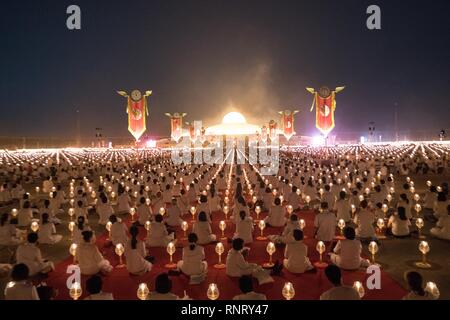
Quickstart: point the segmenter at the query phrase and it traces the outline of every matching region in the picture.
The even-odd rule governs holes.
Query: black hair
[[[190,250],[194,250],[196,246],[197,240],[198,242],[198,237],[196,233],[190,233],[188,236],[188,241],[190,244],[189,246]]]
[[[246,216],[246,212],[243,210],[242,209],[239,213],[239,215],[242,221],[243,220],[244,220]]]
[[[421,274],[415,271],[411,271],[406,274],[406,279],[410,288],[412,291],[420,296],[424,296],[425,295],[425,291],[423,287],[423,279]]]
[[[294,229],[293,232],[293,236],[296,241],[299,241],[303,240],[304,236],[303,231],[299,229]]]
[[[101,276],[97,275],[92,275],[86,282],[86,290],[87,290],[89,294],[97,294],[101,292],[102,290],[103,282]]]
[[[41,217],[42,219],[42,224],[46,224],[49,223],[49,214],[47,213],[43,213]]]
[[[346,195],[346,192],[344,191],[340,191],[339,195],[340,199],[345,199]]]
[[[239,287],[241,291],[241,292],[245,294],[253,291],[253,284],[252,277],[248,275],[244,275],[239,278]]]
[[[29,233],[27,237],[27,241],[30,243],[34,243],[33,244],[37,242],[38,238],[38,234],[34,232],[30,233]]]
[[[326,275],[328,280],[335,286],[337,286],[341,285],[341,271],[339,267],[331,264],[332,265],[328,265],[325,269],[325,275]]]
[[[274,204],[278,206],[279,205],[281,204],[281,200],[278,196],[276,199],[275,197]]]
[[[136,249],[137,243],[138,242],[137,237],[139,233],[139,230],[137,226],[136,225],[132,225],[129,230],[129,232],[131,236],[131,247],[132,249]]]
[[[328,207],[328,202],[321,202],[321,206],[320,204],[321,209],[325,210],[328,209],[329,205]]]
[[[116,216],[117,215],[112,215],[109,217],[109,221],[113,224],[117,222],[118,220]]]
[[[403,207],[398,207],[397,211],[398,213],[399,218],[403,221],[406,221],[407,220],[406,213],[406,209]]]
[[[343,233],[346,239],[350,240],[354,240],[356,237],[355,229],[351,227],[348,226],[344,228]]]
[[[79,216],[77,219],[77,226],[79,230],[83,230],[85,221],[85,217],[83,216]]]
[[[172,287],[172,282],[167,273],[162,273],[157,276],[155,280],[155,290],[157,293],[164,294],[169,293]]]
[[[82,234],[83,240],[86,242],[90,242],[93,236],[93,232],[89,230],[85,230],[87,231],[83,231]]]
[[[232,246],[234,250],[238,251],[242,250],[244,244],[244,240],[240,238],[234,238],[232,242]]]
[[[0,222],[0,226],[4,226],[7,221],[8,221],[9,215],[8,213],[4,213],[1,215]]]
[[[11,277],[13,281],[20,281],[27,280],[29,277],[29,269],[27,265],[23,263],[20,263],[13,266],[11,273]]]
[[[159,223],[163,221],[163,216],[161,214],[157,214],[156,216],[155,214],[155,221]]]
[[[203,211],[201,211],[198,216],[198,220],[202,222],[206,222],[207,221],[207,217],[205,212]]]

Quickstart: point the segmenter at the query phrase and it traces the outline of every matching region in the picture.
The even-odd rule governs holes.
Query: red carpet
[[[189,279],[183,275],[171,277],[173,282],[173,292],[182,297],[185,289],[190,297],[196,300],[207,299],[206,294],[209,283],[213,282],[217,284],[220,291],[220,299],[228,300],[239,294],[238,279],[228,277],[225,273],[225,269],[219,270],[212,267],[218,261],[218,257],[214,250],[215,245],[207,245],[205,249],[209,268],[207,280],[197,285],[189,285]],[[168,271],[163,266],[170,260],[165,248],[150,248],[149,254],[156,257],[157,261],[151,272],[141,276],[130,276],[125,268],[115,268],[108,276],[104,277],[104,291],[113,293],[115,299],[137,299],[136,294],[139,283],[146,282],[150,290],[154,290],[154,279],[159,273]],[[266,294],[268,299],[275,300],[283,299],[281,292],[286,281],[292,282],[296,292],[295,299],[307,300],[318,299],[319,295],[331,287],[322,269],[314,273],[296,275],[284,270],[282,276],[274,278],[276,282],[259,286],[255,283],[255,291]],[[382,272],[381,284],[382,290],[367,290],[364,299],[373,300],[379,299],[388,300],[397,300],[402,298],[407,292],[384,272]],[[70,299],[66,285],[67,276],[66,269],[73,259],[69,258],[56,265],[56,269],[49,276],[46,283],[59,289],[58,299]],[[305,233],[307,237],[304,242],[309,246],[309,257],[313,263],[320,258],[315,248],[316,242],[313,238],[313,224],[314,212],[308,211],[299,213],[299,217],[305,219],[306,223]],[[249,261],[261,264],[269,259],[266,249],[267,241],[255,241],[248,247],[251,247]],[[98,239],[98,244],[101,251],[114,267],[119,263],[112,247],[105,248],[106,235],[100,235]],[[344,272],[344,284],[351,285],[355,281],[361,281],[365,286],[365,280],[368,276],[363,270],[354,272]],[[213,217],[213,230],[220,238],[221,232],[218,228],[218,221],[224,219],[223,212],[216,212]],[[175,262],[181,259],[181,247],[187,242],[178,240],[177,251],[173,257]],[[278,248],[272,259],[282,261],[284,248]],[[265,235],[281,233],[282,229],[278,228],[268,228],[263,231]],[[225,232],[226,236],[231,237],[235,228],[230,221]],[[230,245],[224,241],[225,251],[221,258],[224,262]],[[182,238],[183,233],[180,229],[177,233],[177,239]],[[146,233],[145,229],[141,228],[140,236],[145,237]],[[83,290],[87,277],[82,276],[82,286]],[[81,300],[86,296],[86,291],[84,290]],[[259,234],[260,230],[255,228],[255,234]],[[189,222],[191,218],[186,216]]]

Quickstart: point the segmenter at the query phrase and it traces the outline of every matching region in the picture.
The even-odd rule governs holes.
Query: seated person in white
[[[162,273],[157,276],[155,280],[155,291],[149,293],[147,300],[180,300],[180,298],[174,294],[170,292],[172,288],[172,282],[167,273]],[[183,299],[187,299],[186,295]]]
[[[360,300],[360,297],[357,291],[352,287],[343,285],[342,280],[341,271],[338,266],[334,265],[330,265],[325,268],[325,274],[333,286],[333,287],[325,292],[320,296],[320,300]]]
[[[112,293],[107,293],[102,291],[103,283],[101,276],[97,275],[92,275],[86,282],[86,290],[89,295],[83,300],[114,300]]]
[[[335,204],[335,198],[334,194],[330,191],[331,189],[330,185],[326,184],[324,188],[325,190],[325,191],[322,196],[322,202],[327,202],[328,204],[328,208],[333,209]]]
[[[90,231],[91,229],[85,222],[85,218],[84,216],[80,216],[77,218],[77,222],[74,228],[73,235],[73,243],[80,244],[83,242],[83,238],[82,233],[84,231]]]
[[[397,203],[397,208],[400,207],[404,207],[406,211],[406,215],[408,219],[412,219],[411,209],[411,205],[407,195],[405,193],[401,193],[403,194],[400,194],[400,198],[398,202]]]
[[[288,196],[286,200],[287,200],[288,204],[292,206],[294,211],[298,209],[300,209],[300,197],[297,193],[297,189],[299,189],[295,186],[293,186],[292,189],[292,191]]]
[[[83,201],[79,200],[78,199],[77,206],[74,211],[74,216],[75,214],[76,219],[81,216],[83,216],[84,217],[86,222],[87,222],[88,216],[87,208],[85,207],[84,206]]]
[[[209,205],[207,196],[202,194],[201,196],[200,194],[199,204],[197,207],[197,212],[202,212],[202,211],[206,213],[208,223],[209,222],[211,222],[211,210],[210,205]]]
[[[151,247],[166,247],[169,243],[174,240],[174,233],[169,234],[166,227],[163,222],[163,215],[158,214],[154,217],[154,221],[151,224],[149,234],[146,240],[146,244]]]
[[[128,242],[127,229],[126,225],[122,221],[118,221],[117,217],[115,215],[111,215],[109,219],[112,224],[111,227],[110,235],[110,239],[113,245],[115,246],[120,243],[120,244],[124,245]]]
[[[131,206],[131,200],[128,193],[125,190],[122,186],[119,186],[118,193],[119,194],[117,202],[118,206],[116,211],[120,214],[126,213],[125,214],[130,212]]]
[[[39,243],[44,244],[53,244],[57,243],[62,240],[62,235],[56,234],[56,230],[55,225],[51,222],[49,220],[49,214],[45,213],[43,214],[42,215],[42,221],[40,227],[39,225],[38,233]]]
[[[181,211],[179,207],[178,208],[177,199],[173,197],[171,204],[172,205],[168,208],[166,213],[164,217],[166,222],[168,226],[172,227],[176,227],[180,226],[183,220],[181,218]]]
[[[25,201],[23,208],[19,210],[17,215],[18,223],[18,227],[27,227],[30,225],[33,218],[33,215],[32,210],[30,206],[30,202],[29,201]]]
[[[221,209],[220,204],[220,199],[217,195],[214,188],[213,190],[211,187],[210,195],[211,194],[209,198],[208,199],[208,203],[210,204],[210,208],[212,212],[216,211]]]
[[[138,240],[139,227],[132,225],[129,230],[131,238],[125,245],[125,254],[127,269],[130,274],[137,275],[142,275],[152,270],[152,263],[147,260],[147,252],[144,241]]]
[[[274,205],[270,207],[268,214],[268,215],[265,219],[265,221],[266,225],[274,227],[282,227],[286,224],[285,211],[284,207],[281,206],[281,200],[278,196],[274,201]]]
[[[398,207],[397,210],[397,214],[392,214],[388,221],[387,228],[391,230],[392,234],[396,237],[402,238],[404,237],[408,237],[410,236],[410,232],[409,228],[411,225],[410,221],[407,217],[406,215],[406,211],[404,207]]]
[[[193,233],[197,234],[198,238],[198,243],[201,244],[208,244],[212,242],[216,241],[216,235],[212,233],[211,225],[210,224],[207,219],[207,214],[203,211],[201,211],[198,215],[198,221],[194,222],[193,229]]]
[[[42,258],[41,252],[39,248],[37,247],[38,237],[37,233],[29,233],[27,237],[27,243],[19,245],[19,246],[16,252],[16,259],[17,263],[22,263],[26,264],[29,270],[30,276],[33,276],[39,273],[46,274],[54,269],[54,264],[51,262]]]
[[[314,225],[317,229],[316,230],[316,239],[322,241],[327,242],[332,241],[335,236],[336,230],[336,217],[333,213],[328,210],[328,202],[321,202],[321,212],[315,216]]]
[[[248,248],[244,249],[244,241],[239,238],[232,240],[232,248],[229,250],[226,261],[226,275],[233,277],[240,277],[243,275],[250,275],[258,279],[259,284],[269,283],[274,281],[270,275],[269,271],[265,270],[257,264],[247,262],[244,256],[247,256],[248,252]],[[272,272],[274,274],[278,274],[281,272],[283,265],[280,265],[277,260],[274,266]]]
[[[236,222],[236,230],[233,236],[233,239],[239,238],[243,239],[245,244],[252,243],[253,241],[253,233],[254,227],[253,218],[249,216],[247,216],[246,212],[242,210],[239,214],[239,218]]]
[[[151,220],[152,218],[152,208],[146,204],[146,199],[143,197],[141,197],[139,201],[140,203],[137,208],[138,221],[140,225],[145,225],[146,222]]]
[[[258,293],[254,292],[253,285],[253,280],[251,276],[244,275],[239,278],[239,287],[242,293],[233,297],[233,300],[267,300],[266,296],[263,294]]]
[[[361,242],[357,240],[354,228],[350,227],[345,227],[344,232],[345,240],[339,240],[333,251],[335,253],[330,253],[330,260],[336,265],[340,268],[347,270],[356,270],[362,267],[368,267],[370,264],[368,260],[361,258],[361,253],[362,249]]]
[[[409,289],[410,290],[408,294],[401,299],[404,300],[435,300],[440,297],[434,292],[429,291],[424,289],[423,283],[423,279],[421,274],[415,271],[410,271],[405,274],[405,280],[407,281]]]
[[[376,237],[375,233],[374,222],[375,218],[373,212],[368,208],[368,204],[366,200],[360,202],[361,210],[355,214],[354,222],[357,226],[356,233],[359,238],[364,239],[375,239]]]
[[[339,199],[335,202],[334,210],[336,211],[336,219],[338,220],[343,219],[348,224],[351,220],[351,209],[349,200],[346,197],[346,192],[344,191],[340,191],[339,195]]]
[[[36,288],[30,280],[29,282],[29,268],[23,263],[17,263],[13,268],[11,274],[12,281],[7,284],[5,290],[5,300],[39,300],[39,297]]]
[[[191,277],[192,280],[195,280],[195,283],[199,283],[203,281],[206,277],[208,269],[208,265],[205,259],[205,255],[204,248],[197,244],[198,238],[195,233],[190,233],[188,236],[189,245],[183,248],[182,256],[182,260],[177,263],[178,270]]]
[[[442,192],[438,193],[437,199],[434,206],[433,211],[434,209],[434,213],[433,213],[435,218],[438,219],[442,217],[447,215],[447,208],[448,204],[446,195]]]
[[[435,227],[430,230],[430,234],[434,236],[435,237],[445,240],[450,240],[450,204],[449,206],[448,204],[447,209],[448,214],[445,216],[441,216],[436,224],[436,227]]]
[[[112,206],[108,203],[108,199],[105,196],[101,197],[100,204],[96,205],[96,210],[99,216],[98,224],[102,225],[106,225],[110,218],[110,216],[114,214],[114,210]]]
[[[284,267],[289,271],[293,273],[303,273],[306,271],[314,269],[308,257],[308,248],[303,242],[303,231],[299,229],[296,229],[292,231],[291,240],[286,242],[286,246],[284,254],[285,258],[283,262]]]
[[[17,245],[21,243],[20,234],[14,225],[9,223],[9,217],[10,217],[8,213],[4,213],[1,215],[0,222],[0,245],[12,246]]]
[[[82,231],[83,242],[77,246],[77,248],[75,257],[81,270],[81,274],[86,275],[92,275],[96,274],[100,272],[105,273],[111,272],[113,268],[108,260],[104,259],[98,248],[95,243],[95,238],[92,231]]]
[[[238,196],[237,201],[233,207],[233,212],[230,218],[231,221],[236,224],[239,219],[240,221],[240,212],[243,211],[245,212],[246,216],[250,216],[250,212],[248,207],[243,196]]]

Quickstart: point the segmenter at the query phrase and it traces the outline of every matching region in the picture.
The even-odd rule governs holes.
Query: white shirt
[[[311,265],[309,260],[307,256],[308,254],[308,247],[301,241],[297,241],[293,240],[295,241],[288,242],[286,246],[284,255],[287,260],[286,268],[291,272],[296,273],[302,273],[306,271]]]
[[[232,299],[235,300],[267,300],[266,296],[263,294],[257,293],[253,291],[243,294],[237,295]]]
[[[235,238],[240,238],[244,240],[244,243],[249,243],[253,242],[253,232],[254,228],[253,223],[253,219],[250,217],[245,217],[243,221],[240,217],[236,222],[236,231],[234,237]]]
[[[314,223],[315,227],[318,228],[316,236],[317,239],[323,241],[330,241],[334,239],[336,228],[336,217],[334,214],[330,213],[320,213],[316,215]]]
[[[40,300],[35,286],[31,283],[26,281],[20,281],[16,282],[11,282],[11,286],[6,285],[8,286],[5,288],[5,300]]]
[[[198,243],[201,244],[206,244],[211,242],[212,240],[212,230],[210,225],[209,222],[206,222],[198,221],[194,223],[193,228],[193,233],[196,233],[198,237]]]
[[[241,252],[231,249],[228,253],[226,261],[226,274],[232,277],[239,277],[243,275],[247,275],[251,273],[253,267],[244,258]]]
[[[361,259],[360,257],[362,249],[361,242],[358,240],[353,240],[346,239],[344,240],[339,240],[333,252],[339,255],[338,262],[338,266],[346,270],[354,270],[359,268],[361,264]]]
[[[113,245],[116,245],[120,243],[124,245],[128,242],[127,229],[126,225],[124,223],[120,222],[117,221],[111,225],[111,241]]]
[[[101,293],[93,294],[92,294],[86,297],[84,300],[114,300],[112,293],[100,292]]]
[[[181,266],[181,271],[188,275],[198,275],[204,272],[204,266],[203,261],[205,258],[205,254],[203,246],[196,245],[192,251],[189,245],[183,248],[182,259],[183,262]]]
[[[402,220],[396,215],[392,215],[389,219],[388,224],[392,225],[392,231],[393,235],[398,236],[406,236],[410,234],[409,226],[411,225],[411,224],[409,220],[410,219]]]
[[[358,226],[356,230],[357,235],[362,238],[366,238],[375,237],[375,230],[373,226],[374,220],[374,215],[371,211],[367,209],[362,209],[355,217],[355,221],[354,221]]]
[[[338,287],[334,287],[325,292],[320,296],[320,300],[361,300],[357,291],[351,287],[345,286],[340,286]]]

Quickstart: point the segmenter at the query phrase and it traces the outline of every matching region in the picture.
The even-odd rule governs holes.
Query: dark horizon
[[[368,123],[373,120],[378,131],[394,132],[394,105],[398,104],[398,129],[402,132],[429,131],[438,133],[440,129],[450,128],[449,88],[450,82],[450,24],[447,16],[450,11],[450,2],[444,0],[428,1],[376,1],[354,0],[338,1],[199,1],[113,1],[19,0],[2,2],[1,24],[2,48],[0,55],[2,74],[0,82],[1,136],[19,137],[24,136],[73,138],[76,134],[76,110],[80,110],[82,137],[94,137],[96,127],[103,127],[105,136],[129,137],[124,98],[116,94],[116,90],[154,90],[149,100],[150,115],[147,121],[147,135],[168,136],[170,128],[165,112],[188,112],[187,120],[204,120],[209,125],[219,122],[222,116],[234,107],[254,123],[279,118],[277,111],[287,109],[300,110],[295,125],[298,134],[315,136],[314,113],[308,112],[313,98],[304,87],[337,86],[345,85],[346,89],[337,95],[336,128],[333,134],[344,135],[349,132],[367,134]],[[72,4],[78,4],[82,11],[82,30],[70,32],[66,27],[66,7]],[[366,7],[372,4],[380,5],[382,14],[382,30],[369,31],[366,27]]]

